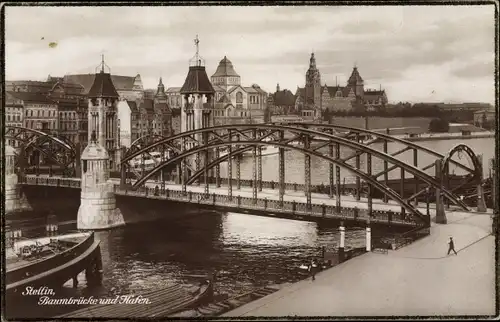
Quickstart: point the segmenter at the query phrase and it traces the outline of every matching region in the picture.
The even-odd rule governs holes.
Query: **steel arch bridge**
[[[444,187],[441,181],[428,174],[422,169],[395,158],[395,154],[388,154],[386,150],[382,151],[372,148],[369,144],[361,142],[359,137],[369,135],[385,142],[395,141],[405,144],[406,149],[425,151],[426,149],[412,143],[392,137],[388,135],[362,129],[316,124],[304,124],[251,124],[218,126],[181,133],[168,138],[161,139],[142,148],[129,151],[122,160],[122,183],[130,178],[127,174],[130,170],[130,161],[154,151],[161,151],[161,156],[170,153],[170,157],[160,162],[146,171],[143,166],[139,177],[132,187],[136,189],[142,186],[151,178],[161,177],[162,190],[165,185],[163,174],[177,168],[177,181],[181,183],[184,193],[187,185],[204,178],[206,194],[210,184],[209,172],[215,168],[215,182],[218,188],[221,184],[220,163],[227,162],[228,179],[232,177],[232,162],[228,162],[234,158],[236,162],[237,183],[240,187],[240,155],[247,151],[252,151],[253,161],[252,185],[254,198],[258,197],[256,192],[262,190],[262,146],[275,146],[279,148],[279,196],[282,203],[285,190],[285,165],[284,150],[294,150],[304,154],[305,193],[309,205],[311,201],[311,156],[327,161],[330,165],[330,197],[336,192],[337,206],[340,202],[340,167],[356,176],[357,186],[361,186],[361,180],[365,181],[368,200],[370,206],[373,188],[380,191],[388,198],[395,200],[401,207],[403,212],[407,211],[422,220],[425,216],[410,202],[427,190],[423,189],[406,198],[402,192],[397,192],[388,186],[387,181],[378,181],[377,178],[395,169],[400,169],[403,179],[405,172],[412,175],[428,188],[440,190],[443,196],[452,203],[466,209],[468,208],[455,194]],[[381,173],[373,173],[372,158],[380,159],[388,169]],[[352,155],[340,158],[341,148],[348,148],[356,152]],[[366,154],[365,169],[361,168],[359,159],[362,154]],[[232,180],[226,180],[228,187],[228,195],[232,196]],[[357,165],[353,166],[346,162],[355,157]],[[442,156],[428,149],[428,153],[433,154],[441,161]],[[336,133],[335,128],[347,130],[347,133]],[[320,151],[324,148],[328,148],[328,152]],[[361,189],[357,189],[358,200]],[[355,134],[355,141],[349,136]],[[337,176],[334,183],[334,172]],[[456,162],[450,159],[450,163]]]
[[[23,172],[28,164],[36,167],[37,174],[40,170],[40,166],[49,168],[51,172],[53,166],[59,167],[65,175],[71,176],[76,174],[76,169],[78,164],[79,154],[79,147],[74,144],[63,137],[59,137],[37,130],[14,126],[5,126],[5,143],[16,142],[18,147],[16,150],[18,154],[17,159],[17,165]]]

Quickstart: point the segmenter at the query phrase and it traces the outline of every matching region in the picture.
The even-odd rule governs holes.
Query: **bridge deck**
[[[466,315],[493,315],[495,311],[495,239],[491,234],[491,216],[483,214],[461,213],[448,212],[448,225],[432,225],[430,235],[410,245],[387,254],[368,253],[350,260],[333,268],[319,273],[314,282],[309,279],[290,285],[270,295],[226,313],[222,317],[275,316],[382,316],[404,315],[417,316]],[[453,236],[458,255],[446,256],[449,236]]]
[[[111,179],[115,184],[115,194],[157,199],[161,199],[192,203],[226,209],[230,211],[252,212],[258,214],[284,216],[288,218],[304,219],[304,217],[310,217],[362,222],[368,221],[378,223],[413,227],[425,224],[424,219],[419,219],[408,213],[402,214],[400,205],[393,201],[385,203],[381,200],[373,199],[371,217],[369,218],[368,203],[366,198],[357,201],[353,196],[341,195],[339,208],[336,198],[330,198],[327,194],[312,193],[310,208],[307,204],[307,199],[302,191],[286,190],[283,199],[283,205],[280,205],[278,189],[264,188],[258,192],[254,200],[253,191],[250,187],[233,188],[231,199],[228,195],[228,187],[217,187],[213,185],[209,185],[209,193],[205,194],[205,185],[186,185],[186,194],[182,194],[182,185],[169,182],[165,184],[165,190],[161,191],[159,183],[152,181],[146,182],[144,187],[136,191],[119,186],[119,179]],[[79,178],[72,178],[27,176],[24,180],[26,184],[57,186],[80,188]],[[417,208],[421,214],[426,215],[426,205],[421,203]],[[429,213],[433,213],[432,209]]]

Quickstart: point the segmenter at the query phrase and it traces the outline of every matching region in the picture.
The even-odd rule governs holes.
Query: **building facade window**
[[[243,103],[243,94],[240,92],[239,91],[236,95],[236,103]]]

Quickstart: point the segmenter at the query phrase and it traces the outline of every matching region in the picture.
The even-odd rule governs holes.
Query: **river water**
[[[483,172],[486,178],[490,173],[490,161],[495,155],[495,138],[460,138],[462,139],[417,141],[416,144],[445,155],[455,146],[459,144],[464,144],[470,147],[476,155],[482,155],[483,161]],[[288,150],[285,154],[285,183],[304,183],[304,155],[297,151]],[[262,172],[263,180],[277,182],[279,178],[278,165],[278,153],[276,148],[267,148],[262,155],[268,154],[263,159]],[[329,162],[314,156],[311,159],[311,181],[312,185],[329,184]],[[241,179],[252,179],[253,159],[250,154],[243,158],[241,164]],[[419,150],[417,159],[419,169],[433,162],[437,158]],[[470,158],[464,153],[453,155],[452,160],[473,168]],[[413,165],[413,151],[409,150],[396,156],[397,159]],[[372,159],[372,174],[383,170],[384,162],[375,156]],[[341,180],[350,183],[355,182],[355,177],[345,169],[341,168]],[[404,146],[398,143],[390,142],[388,146],[388,154],[393,153],[401,150]],[[341,158],[351,155],[354,151],[348,148],[341,147]],[[400,179],[400,170],[389,171],[389,179]],[[463,170],[454,165],[450,165],[450,173],[464,174]],[[360,158],[360,169],[366,169],[366,154]],[[382,142],[368,146],[376,150],[383,151]],[[221,176],[227,177],[227,167],[222,163],[221,170]],[[232,176],[236,179],[236,166],[233,160]],[[430,168],[424,172],[430,175],[435,176],[434,169]],[[355,168],[355,157],[346,162]],[[328,153],[328,147],[318,150],[324,153]],[[411,174],[405,172],[405,178],[412,178]]]
[[[172,283],[191,284],[196,283],[195,275],[204,276],[212,272],[217,272],[216,291],[232,296],[266,285],[298,281],[304,277],[297,268],[312,256],[318,256],[323,245],[330,252],[338,247],[339,237],[337,224],[323,224],[234,213],[224,213],[208,211],[147,223],[141,223],[96,233],[97,238],[101,241],[101,249],[103,264],[103,283],[100,288],[87,289],[84,274],[79,275],[79,286],[73,290],[71,281],[66,284],[57,297],[87,295],[104,297],[149,291]],[[11,314],[22,312],[23,316],[38,316],[60,314],[76,308],[64,307],[53,308],[38,306],[32,302],[28,311],[26,303],[8,303]],[[303,157],[288,151],[286,166],[287,182],[303,182]],[[478,154],[483,154],[485,162],[494,156],[493,139],[478,139],[465,142]],[[313,184],[328,183],[328,166],[324,161],[312,158]],[[346,229],[346,247],[363,247],[365,243],[364,228]],[[277,181],[277,155],[264,157],[263,179]],[[459,142],[452,140],[420,142],[443,154]],[[44,227],[29,230],[36,222],[24,224],[23,236],[30,237],[45,235]],[[251,178],[252,159],[242,161],[242,178]],[[60,231],[75,229],[75,223],[60,227]],[[374,236],[384,233],[374,231]],[[484,173],[488,173],[487,161]],[[393,151],[399,148],[392,146]]]

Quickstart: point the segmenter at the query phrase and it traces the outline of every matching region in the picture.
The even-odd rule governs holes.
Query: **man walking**
[[[315,259],[312,259],[310,263],[309,270],[312,277],[312,281],[316,280],[315,279],[316,270],[317,266],[316,261]]]
[[[457,255],[457,253],[454,248],[454,242],[452,237],[450,237],[450,240],[448,244],[449,244],[449,247],[447,255],[449,255],[452,250],[454,250],[452,251],[456,254],[454,255]]]

